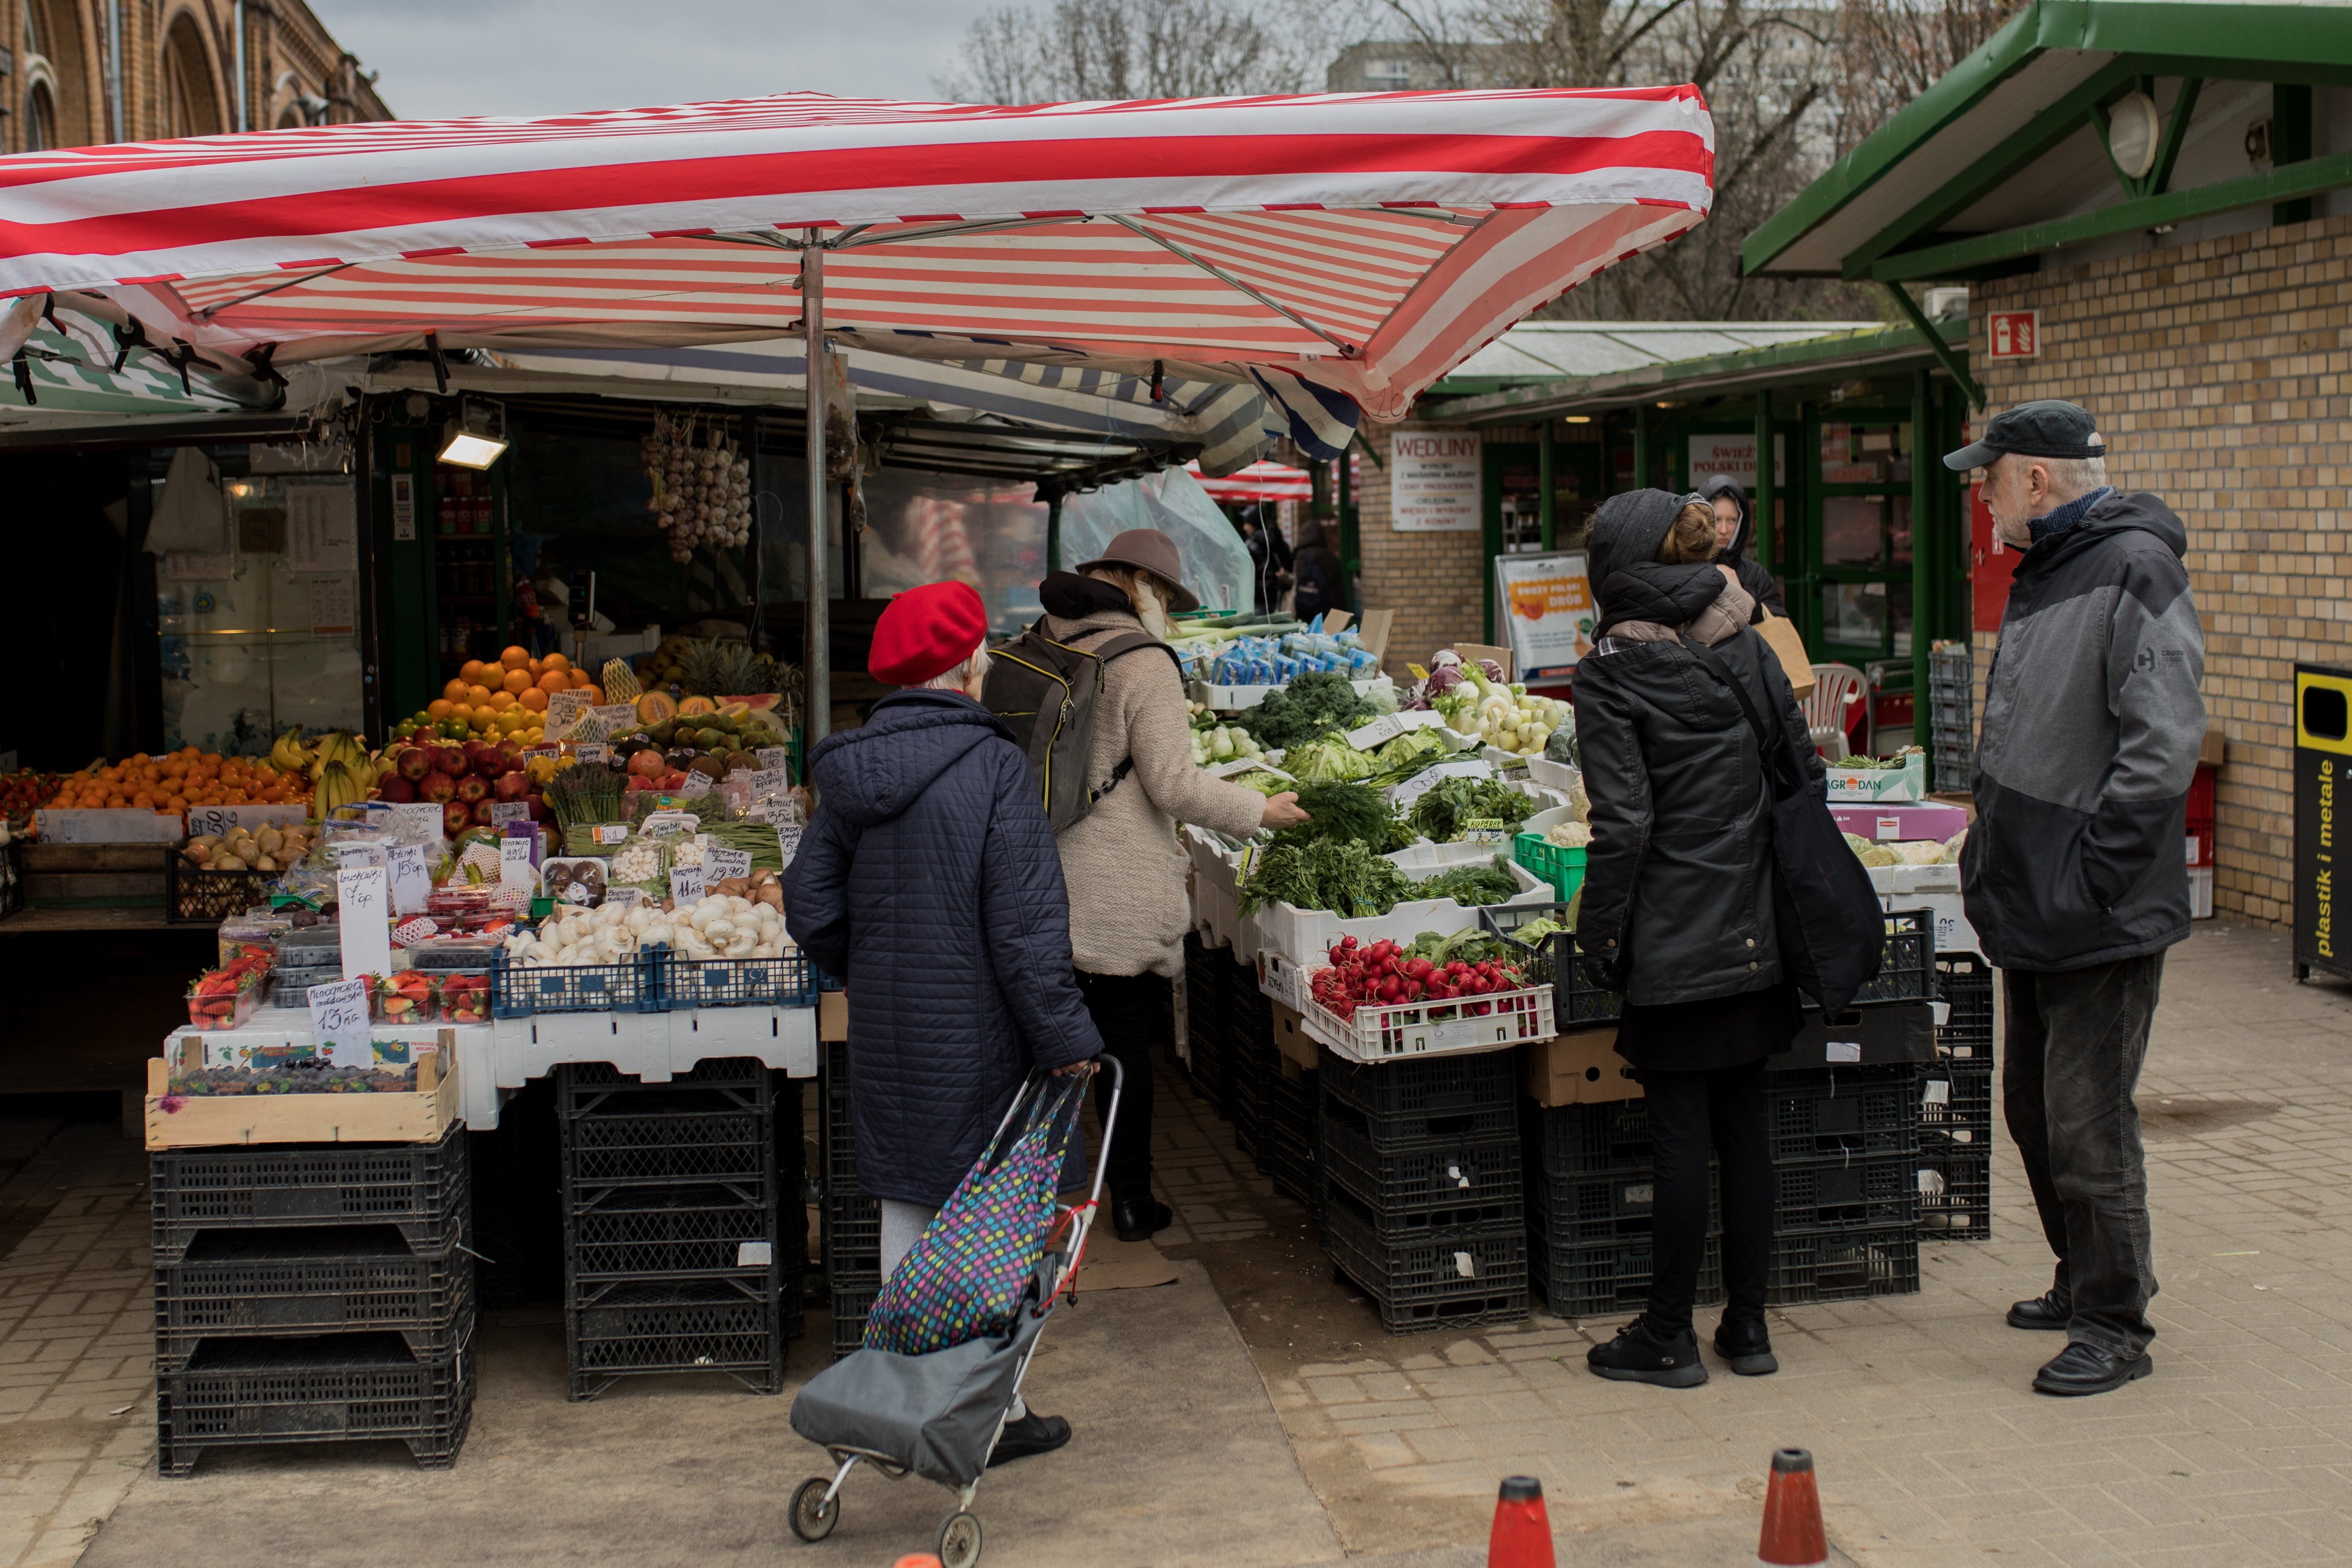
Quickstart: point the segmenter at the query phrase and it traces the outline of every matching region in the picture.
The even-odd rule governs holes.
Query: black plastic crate
[[[644,1114],[649,1111],[696,1109],[768,1111],[774,1100],[771,1070],[758,1058],[713,1058],[664,1081],[648,1081],[604,1063],[566,1063],[557,1068],[561,1113],[567,1118],[604,1114]]]
[[[418,1361],[394,1333],[352,1333],[310,1338],[207,1341],[184,1369],[157,1379],[159,1470],[168,1476],[186,1475],[206,1449],[234,1446],[388,1439],[404,1440],[421,1468],[448,1468],[467,1434],[475,1387],[475,1358],[467,1345],[447,1361]]]
[[[565,1213],[564,1225],[568,1280],[574,1290],[586,1282],[604,1279],[762,1274],[772,1269],[779,1243],[777,1209],[755,1204],[745,1193],[724,1185],[666,1190],[617,1189],[594,1205]],[[756,1249],[764,1244],[770,1261],[761,1261]]]
[[[1228,1114],[1225,1083],[1228,987],[1223,972],[1238,967],[1223,951],[1204,948],[1196,933],[1185,938],[1186,1037],[1187,1075],[1195,1096],[1215,1106],[1221,1115]]]
[[[1935,1240],[1973,1241],[1990,1238],[1990,1150],[1988,1144],[1924,1148],[1916,1162],[1921,1235]]]
[[[1637,1314],[1645,1309],[1654,1268],[1653,1238],[1645,1234],[1618,1241],[1564,1247],[1547,1242],[1540,1233],[1533,1233],[1530,1244],[1532,1281],[1555,1316],[1572,1319]],[[1725,1299],[1720,1237],[1706,1237],[1693,1304],[1702,1307],[1718,1304]]]
[[[268,901],[268,889],[279,879],[280,872],[250,870],[210,870],[192,865],[184,859],[180,846],[163,848],[164,859],[164,917],[167,923],[216,924]],[[5,885],[12,889],[21,885],[17,879],[10,879]]]
[[[1517,1124],[1516,1108],[1507,1101],[1485,1109],[1383,1112],[1367,1110],[1335,1093],[1328,1067],[1322,1070],[1321,1138],[1327,1144],[1336,1130],[1351,1132],[1380,1150],[1411,1147],[1453,1149],[1470,1142],[1495,1142],[1510,1135]]]
[[[1863,1004],[1929,1001],[1937,998],[1934,960],[1935,921],[1932,910],[1890,911],[1884,916],[1885,933],[1879,973],[1858,992],[1853,1001]],[[1801,993],[1801,999],[1808,1007],[1817,1005]]]
[[[1513,1135],[1468,1142],[1454,1147],[1381,1148],[1344,1122],[1327,1123],[1321,1152],[1325,1181],[1360,1203],[1371,1215],[1374,1231],[1386,1244],[1435,1231],[1452,1231],[1518,1222],[1524,1205],[1518,1140]]]
[[[1919,1219],[1918,1156],[1916,1152],[1776,1162],[1776,1229],[1780,1233],[1828,1229],[1882,1229],[1891,1226],[1916,1226]]]
[[[1270,1152],[1268,1174],[1277,1192],[1318,1213],[1321,1204],[1319,1096],[1319,1074],[1312,1069],[1292,1078],[1296,1067],[1282,1061],[1270,1079],[1264,1124]]]
[[[1319,1058],[1320,1081],[1326,1100],[1335,1099],[1372,1116],[1403,1120],[1513,1108],[1517,1096],[1517,1057],[1514,1051],[1492,1051],[1378,1063],[1358,1063],[1325,1049]]]
[[[783,1314],[780,1292],[766,1281],[722,1279],[620,1283],[600,1288],[570,1305],[566,1313],[571,1400],[591,1399],[625,1375],[701,1372],[725,1373],[760,1394],[781,1392],[785,1357]]]
[[[1909,1064],[1801,1070],[1772,1074],[1768,1081],[1773,1159],[1783,1160],[1916,1152],[1920,1127],[1916,1068]]]
[[[1991,1135],[1994,1092],[1992,1063],[1988,1059],[1957,1058],[1923,1065],[1918,1071],[1922,1151],[1955,1146],[1989,1149]]]
[[[833,1359],[836,1361],[862,1347],[867,1320],[880,1286],[877,1278],[864,1281],[855,1281],[845,1287],[836,1282],[831,1297],[832,1323],[831,1342]]]
[[[560,1126],[567,1202],[581,1202],[584,1194],[614,1186],[667,1186],[685,1183],[725,1182],[764,1186],[772,1177],[775,1163],[773,1120],[767,1112],[682,1107],[664,1112],[565,1117]]]
[[[392,1225],[414,1254],[444,1257],[466,1231],[470,1205],[469,1147],[465,1126],[454,1123],[438,1142],[258,1145],[160,1150],[150,1152],[153,1261],[158,1268],[179,1265],[197,1235],[207,1228],[255,1229],[341,1225]]]
[[[207,1232],[179,1264],[155,1270],[156,1361],[159,1375],[179,1372],[205,1340],[383,1331],[397,1332],[415,1360],[446,1360],[471,1335],[476,1306],[474,1258],[459,1247],[440,1258],[417,1258],[390,1226],[340,1229]]]
[[[1226,997],[1229,1025],[1228,1057],[1234,1096],[1232,1111],[1237,1146],[1253,1156],[1258,1172],[1270,1174],[1270,1154],[1262,1125],[1270,1079],[1280,1073],[1280,1056],[1274,1041],[1271,999],[1257,989],[1255,969],[1228,964],[1234,977]]]
[[[1981,956],[1974,953],[1948,952],[1936,956],[1939,998],[1948,1005],[1947,1021],[1936,1033],[1939,1058],[1957,1061],[1980,1060],[1989,1067],[1993,1057],[1994,991],[1992,966]]]
[[[1512,933],[1540,918],[1562,923],[1570,919],[1570,904],[1557,901],[1481,908],[1481,924],[1488,933],[1501,938],[1526,972],[1529,984],[1552,986],[1556,1026],[1563,1031],[1611,1022],[1622,1017],[1622,995],[1598,986],[1587,977],[1577,957],[1572,929],[1554,931],[1529,944]]]
[[[1831,1302],[1919,1292],[1920,1278],[1917,1229],[1908,1226],[1874,1230],[1782,1233],[1774,1238],[1767,1289],[1767,1303],[1775,1306]]]
[[[836,1278],[879,1272],[880,1219],[878,1201],[861,1194],[829,1196],[823,1215],[823,1240],[828,1274]]]
[[[1608,1174],[1629,1169],[1646,1169],[1653,1152],[1645,1100],[1638,1098],[1610,1103],[1546,1108],[1524,1100],[1528,1121],[1526,1135],[1531,1164],[1552,1175],[1579,1176]]]
[[[1417,1236],[1405,1243],[1383,1243],[1371,1212],[1339,1190],[1328,1190],[1324,1223],[1327,1246],[1338,1271],[1376,1301],[1384,1325],[1391,1333],[1463,1328],[1525,1321],[1528,1309],[1528,1238],[1523,1226],[1516,1223]]]

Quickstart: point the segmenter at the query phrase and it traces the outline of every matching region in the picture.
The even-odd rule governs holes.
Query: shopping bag
[[[921,1355],[1008,1332],[1054,1222],[1064,1153],[1076,1127],[1085,1079],[1032,1079],[1023,1089],[994,1139],[920,1237],[886,1281],[869,1310],[865,1346],[904,1355]]]
[[[1742,682],[1715,650],[1685,637],[1684,644],[1729,688],[1759,742],[1760,760],[1769,797],[1779,952],[1785,974],[1830,1017],[1844,1013],[1864,986],[1875,978],[1884,958],[1885,917],[1866,870],[1847,845],[1822,794],[1811,787],[1776,707],[1774,726],[1769,732]]]

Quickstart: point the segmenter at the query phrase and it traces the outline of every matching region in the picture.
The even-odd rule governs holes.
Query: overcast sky
[[[740,97],[799,89],[900,99],[933,97],[932,78],[949,68],[969,23],[995,5],[987,0],[310,0],[311,9],[365,68],[379,72],[378,89],[397,116],[413,120],[480,114],[544,114]]]

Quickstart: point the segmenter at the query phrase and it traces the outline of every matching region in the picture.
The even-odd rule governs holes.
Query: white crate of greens
[[[1348,919],[1331,910],[1303,909],[1283,901],[1267,904],[1255,913],[1257,946],[1295,959],[1323,962],[1330,947],[1343,936],[1351,935],[1365,943],[1383,940],[1409,942],[1423,932],[1450,935],[1477,924],[1477,905],[1465,905],[1447,897],[1400,901],[1385,914]],[[1502,867],[1520,890],[1499,902],[1506,905],[1549,901],[1553,896],[1551,889],[1507,859]]]
[[[1309,998],[1299,1009],[1306,1032],[1349,1060],[1379,1063],[1427,1056],[1492,1051],[1551,1039],[1556,1033],[1552,988],[1542,986],[1455,999],[1392,1005],[1359,1004],[1352,1017],[1344,1018]]]
[[[1924,752],[1913,749],[1898,759],[1885,760],[1877,765],[1832,764],[1827,768],[1828,799],[1832,802],[1919,801],[1925,797],[1926,781]]]
[[[1240,711],[1258,705],[1271,693],[1284,689],[1286,684],[1250,685],[1218,685],[1195,679],[1188,687],[1189,700],[1221,712]],[[1392,686],[1387,676],[1377,676],[1367,679],[1350,680],[1349,684],[1359,696],[1368,695],[1377,688]]]

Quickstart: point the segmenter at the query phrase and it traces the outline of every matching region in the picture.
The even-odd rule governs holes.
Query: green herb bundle
[[[1498,855],[1490,865],[1462,867],[1444,871],[1419,883],[1409,896],[1418,899],[1443,898],[1474,908],[1501,903],[1520,892],[1518,882],[1507,868],[1507,863]]]
[[[1319,671],[1298,675],[1286,687],[1276,689],[1234,721],[1269,748],[1287,748],[1323,734],[1354,728],[1379,715],[1370,701],[1358,695],[1348,679],[1339,673]]]
[[[1326,838],[1361,843],[1377,854],[1396,850],[1412,841],[1413,835],[1396,816],[1391,803],[1381,790],[1361,783],[1339,782],[1307,785],[1299,791],[1298,805],[1310,814],[1310,821],[1277,831],[1273,844],[1303,844]]]
[[[1472,821],[1494,821],[1507,832],[1515,831],[1536,808],[1533,797],[1490,779],[1458,777],[1442,780],[1416,798],[1407,818],[1415,832],[1435,842],[1449,842],[1460,839]]]
[[[1274,844],[1254,858],[1249,870],[1238,885],[1240,912],[1250,915],[1270,903],[1282,902],[1302,909],[1327,910],[1349,919],[1387,913],[1401,900],[1415,896],[1410,878],[1360,843],[1326,838],[1304,844]]]

